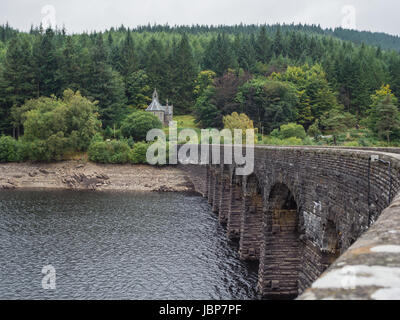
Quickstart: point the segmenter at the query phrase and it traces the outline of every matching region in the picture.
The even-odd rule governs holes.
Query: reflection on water
[[[236,247],[228,241],[223,228],[219,226],[217,217],[203,198],[184,194],[130,193],[54,191],[1,191],[0,196],[0,299],[256,299],[257,266],[239,261]],[[42,290],[42,267],[50,264],[56,268],[56,290]]]

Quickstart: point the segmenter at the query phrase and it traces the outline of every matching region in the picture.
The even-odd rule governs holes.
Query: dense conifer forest
[[[370,141],[392,144],[400,140],[400,120],[397,97],[400,97],[400,38],[386,34],[337,29],[323,29],[319,26],[299,25],[172,26],[150,25],[130,29],[123,26],[100,32],[70,34],[64,29],[34,27],[28,32],[20,32],[7,25],[0,26],[0,134],[21,138],[26,130],[28,116],[35,108],[32,101],[51,97],[61,103],[77,92],[91,104],[101,122],[99,130],[104,137],[115,135],[128,115],[137,110],[143,110],[150,103],[153,90],[157,87],[162,103],[168,101],[174,105],[175,115],[193,115],[199,128],[223,128],[224,117],[235,112],[246,114],[253,122],[259,133],[278,139],[280,127],[289,123],[303,126],[309,137],[317,141],[319,136],[329,133],[333,138],[332,143],[337,143],[341,133],[351,130],[364,130],[363,140],[356,143],[368,145]]]

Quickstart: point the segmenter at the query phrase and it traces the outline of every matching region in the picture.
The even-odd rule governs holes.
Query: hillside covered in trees
[[[290,123],[301,125],[313,138],[326,133],[335,135],[348,129],[367,128],[376,139],[390,143],[400,139],[400,122],[397,97],[400,97],[400,39],[396,36],[340,29],[324,30],[317,26],[295,25],[270,25],[202,26],[146,26],[129,29],[122,26],[102,32],[69,35],[66,30],[33,28],[25,34],[5,25],[0,27],[0,133],[17,137],[22,136],[30,99],[54,96],[61,99],[66,90],[76,91],[93,103],[101,121],[100,129],[108,134],[120,128],[123,122],[133,111],[144,109],[150,101],[153,90],[157,87],[163,104],[167,98],[173,104],[177,115],[193,114],[199,126],[206,128],[222,128],[224,117],[234,112],[245,113],[253,122],[259,133],[268,134],[275,132],[283,125]]]

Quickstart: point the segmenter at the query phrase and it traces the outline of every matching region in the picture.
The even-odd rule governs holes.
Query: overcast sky
[[[123,24],[132,27],[149,23],[166,24],[237,24],[241,22],[245,24],[262,23],[296,23],[319,24],[323,27],[354,26],[360,30],[377,31],[400,35],[400,0],[394,0],[111,0],[0,0],[0,24],[8,21],[11,26],[24,30],[28,30],[31,24],[39,25],[42,20],[55,21],[58,26],[64,25],[69,32],[100,30]]]

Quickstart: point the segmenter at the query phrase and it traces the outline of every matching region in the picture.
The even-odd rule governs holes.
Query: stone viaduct
[[[400,203],[397,196],[400,189],[400,153],[400,149],[373,149],[298,147],[279,147],[257,146],[254,151],[255,155],[254,172],[248,176],[236,176],[237,165],[206,165],[203,195],[207,198],[214,212],[218,215],[220,223],[226,225],[227,237],[239,241],[239,253],[241,260],[259,260],[258,292],[264,297],[271,299],[330,299],[370,299],[375,294],[400,299]]]

